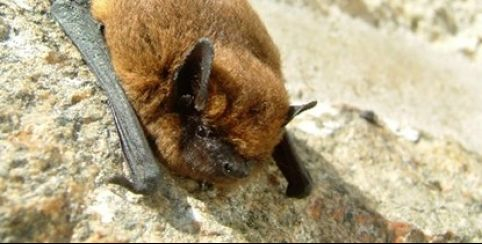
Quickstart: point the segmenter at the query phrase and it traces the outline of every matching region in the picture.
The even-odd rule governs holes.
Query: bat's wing
[[[303,198],[309,195],[312,189],[312,180],[310,175],[297,155],[291,137],[287,131],[285,131],[282,140],[275,148],[273,155],[274,160],[288,182],[288,187],[286,193],[287,197]]]
[[[72,1],[66,0],[56,0],[51,7],[51,12],[80,51],[87,64],[97,77],[102,87],[107,94],[109,103],[115,122],[122,146],[124,156],[128,163],[132,180],[127,179],[126,176],[118,175],[111,178],[111,182],[124,186],[136,193],[151,193],[157,189],[161,179],[161,172],[158,163],[151,150],[135,112],[131,106],[122,88],[118,79],[116,78],[102,34],[100,30],[100,25],[93,20],[90,14],[87,1],[83,0]]]

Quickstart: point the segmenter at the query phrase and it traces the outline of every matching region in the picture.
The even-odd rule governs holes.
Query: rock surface
[[[482,241],[482,169],[481,144],[482,104],[480,78],[482,73],[477,58],[467,58],[457,50],[443,48],[430,38],[425,41],[425,30],[445,33],[424,13],[436,13],[440,7],[451,8],[457,4],[436,5],[426,1],[415,31],[407,27],[413,20],[409,10],[416,7],[397,1],[359,1],[350,7],[343,1],[281,1],[267,0],[251,1],[261,15],[282,53],[288,86],[294,101],[317,99],[321,102],[316,109],[309,111],[290,125],[299,151],[315,181],[315,189],[309,198],[301,200],[287,199],[283,193],[287,183],[273,164],[235,189],[225,190],[201,187],[191,181],[174,177],[167,179],[166,186],[153,196],[145,197],[133,194],[120,187],[104,183],[106,179],[122,168],[123,160],[119,142],[105,96],[75,48],[49,15],[50,2],[46,0],[0,0],[0,242],[50,241],[55,242],[103,241],[156,242],[202,241],[207,242],[282,241],[297,242],[344,241],[401,241]],[[480,12],[455,6],[442,19],[456,18],[447,33],[481,34],[474,26],[460,27],[456,15],[479,21]]]
[[[396,121],[402,125],[416,128],[437,136],[451,138],[461,143],[470,150],[482,152],[482,112],[482,88],[479,81],[482,76],[482,65],[466,58],[458,52],[449,52],[404,31],[382,29],[377,29],[358,18],[353,19],[335,6],[327,9],[328,13],[318,10],[313,1],[305,1],[312,3],[308,7],[302,5],[285,12],[287,4],[275,4],[271,1],[255,1],[257,6],[282,52],[285,63],[285,72],[291,93],[305,99],[316,98],[320,101],[355,104],[359,107],[373,110],[387,118]],[[477,33],[476,28],[471,31]],[[477,32],[482,35],[482,31]]]

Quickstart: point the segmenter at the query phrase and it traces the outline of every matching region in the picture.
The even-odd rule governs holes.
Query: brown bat
[[[287,196],[300,198],[307,196],[311,190],[311,178],[294,151],[290,137],[283,127],[298,114],[316,105],[316,101],[300,106],[291,106],[283,81],[278,51],[264,26],[257,15],[245,0],[147,0],[140,1],[123,0],[92,0],[91,9],[93,17],[103,24],[104,35],[115,72],[145,130],[157,156],[166,167],[176,174],[211,183],[228,184],[248,176],[250,172],[272,156],[288,182]],[[126,157],[133,176],[131,181],[123,176],[114,177],[114,182],[125,186],[135,192],[145,193],[153,191],[159,182],[155,180],[159,170],[152,171],[153,163],[140,161],[129,154],[135,150],[123,136],[126,125],[118,117],[134,115],[121,114],[112,106]],[[78,9],[81,23],[90,17],[82,9],[86,5],[79,5],[70,1],[58,1],[53,7],[53,13],[61,23],[64,11]],[[81,51],[82,47],[74,30],[69,34]],[[64,29],[69,33],[67,25],[63,23]],[[143,143],[142,150],[149,151]],[[90,55],[93,60],[97,55]],[[111,103],[118,103],[113,98]],[[89,60],[88,54],[83,55]]]

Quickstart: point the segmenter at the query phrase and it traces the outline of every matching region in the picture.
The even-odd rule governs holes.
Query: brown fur
[[[149,135],[155,142],[159,153],[165,160],[168,167],[178,174],[202,180],[209,180],[193,171],[182,159],[180,149],[180,127],[179,116],[173,112],[173,77],[185,54],[200,37],[208,37],[214,44],[215,54],[210,78],[208,107],[202,118],[222,131],[241,156],[251,159],[263,160],[271,156],[273,149],[280,139],[282,128],[287,116],[289,105],[288,96],[283,84],[278,51],[257,15],[245,0],[92,0],[92,15],[105,25],[105,36],[114,67],[132,104],[137,112]]]

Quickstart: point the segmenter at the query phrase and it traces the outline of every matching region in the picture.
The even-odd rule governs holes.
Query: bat
[[[245,0],[214,1],[160,0],[131,1],[127,0],[92,0],[90,7],[87,0],[68,1],[58,0],[52,4],[52,13],[78,48],[106,92],[124,153],[130,172],[130,178],[120,175],[112,177],[111,182],[121,185],[136,193],[150,194],[161,184],[167,168],[173,173],[200,181],[218,184],[230,184],[245,178],[263,162],[272,157],[288,182],[287,197],[302,198],[308,196],[312,188],[312,179],[296,153],[291,137],[284,127],[297,115],[315,106],[316,101],[301,105],[290,105],[281,70],[279,53],[261,20]]]

